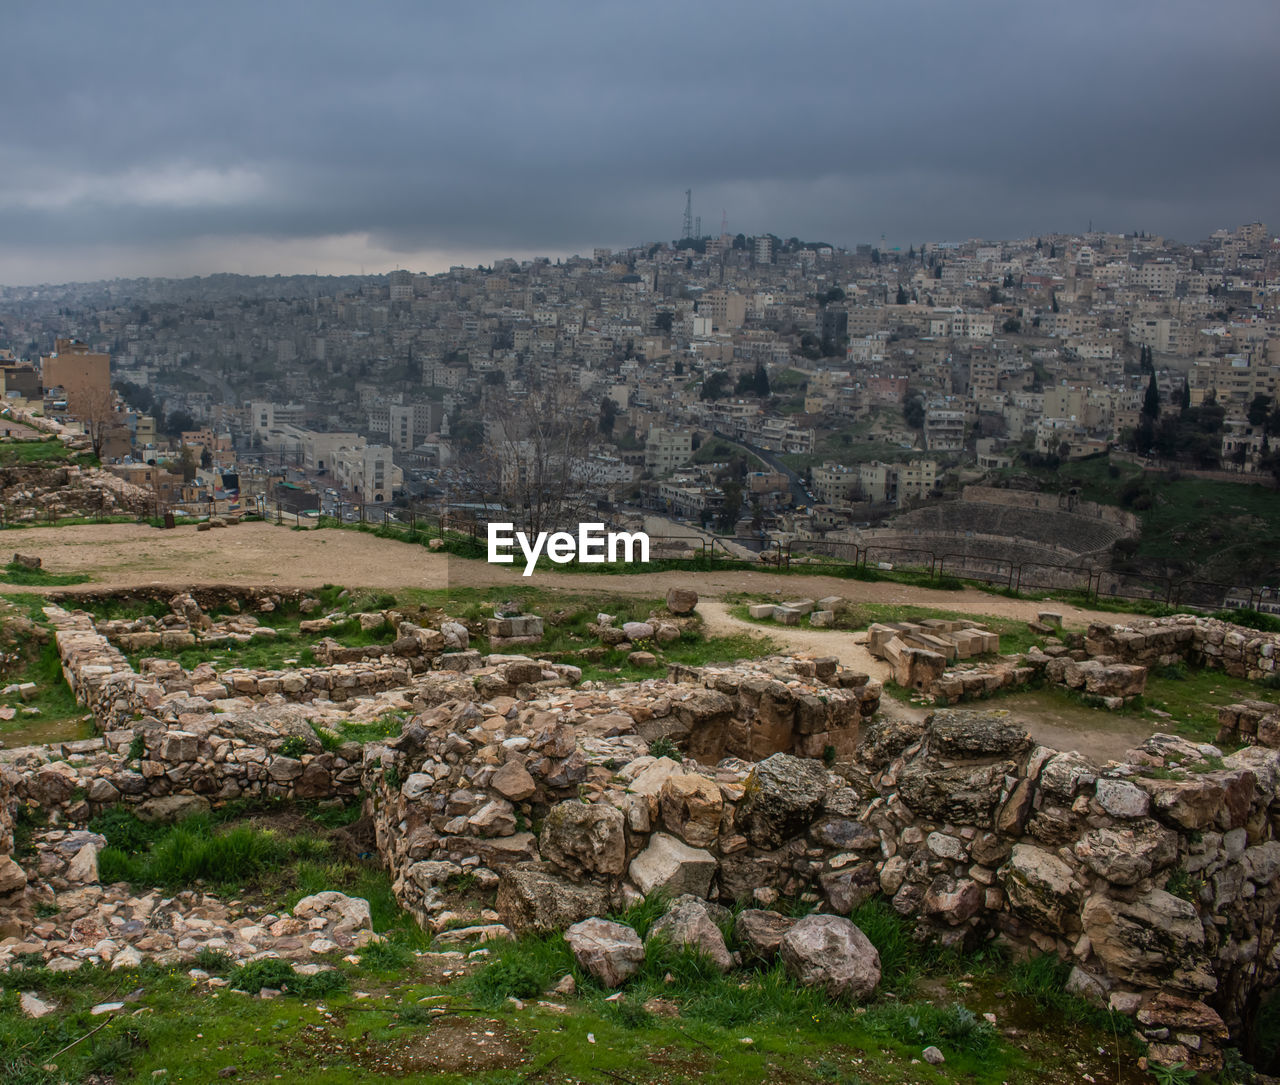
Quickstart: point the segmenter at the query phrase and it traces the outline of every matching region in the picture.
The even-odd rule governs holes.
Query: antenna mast
[[[693,235],[692,194],[690,189],[686,189],[686,203],[683,216],[682,231],[682,239],[690,239]]]

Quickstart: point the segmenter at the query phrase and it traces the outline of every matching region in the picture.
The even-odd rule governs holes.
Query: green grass
[[[56,646],[51,639],[45,644],[25,643],[16,646],[17,663],[6,670],[0,684],[34,682],[37,688],[25,702],[15,695],[0,698],[0,703],[15,708],[17,713],[12,721],[0,721],[0,734],[9,746],[20,745],[27,741],[46,742],[89,737],[93,732],[92,724],[85,721],[86,710],[76,700],[64,677]],[[47,629],[48,625],[41,610],[46,601],[39,596],[23,594],[5,594],[3,610],[10,607]],[[37,709],[39,714],[30,717],[22,712],[23,707]]]
[[[1131,1032],[1134,1024],[1130,1018],[1095,1005],[1066,991],[1066,983],[1071,971],[1071,963],[1049,955],[1041,955],[1016,963],[1010,971],[1009,988],[1012,993],[1028,1000],[1047,1015],[1073,1025],[1082,1025],[1101,1030],[1110,1030],[1121,1034]]]
[[[721,975],[694,954],[651,942],[647,962],[615,1000],[577,969],[561,936],[489,944],[489,962],[450,984],[431,973],[398,938],[363,950],[360,962],[305,978],[272,958],[235,967],[226,957],[210,952],[168,969],[149,964],[126,975],[93,965],[71,974],[32,968],[0,983],[0,1063],[7,1082],[81,1081],[92,1073],[110,1073],[121,1083],[163,1079],[175,1085],[213,1080],[222,1067],[236,1066],[235,1081],[305,1080],[321,1085],[393,1080],[510,1085],[536,1080],[615,1081],[668,1085],[712,1080],[728,1082],[977,1083],[1036,1080],[1042,1070],[1069,1062],[1102,1081],[1114,1070],[1116,1034],[1083,1018],[1066,1029],[1055,1011],[1075,1006],[1060,1000],[1056,975],[1022,985],[996,1006],[1001,1024],[1019,1021],[1017,1041],[1006,1040],[982,1016],[986,992],[965,988],[955,997],[923,998],[918,990],[884,991],[860,1008],[798,986],[780,966]],[[193,984],[184,973],[193,964],[245,991],[273,988],[286,994],[273,1002]],[[20,989],[58,1003],[57,1014],[34,1022],[16,1008]],[[436,1059],[455,1057],[461,1048],[478,1057],[499,1044],[509,1054],[478,1066],[418,1061],[434,1050]],[[105,1025],[88,1008],[132,989],[137,1002]],[[566,973],[576,976],[577,997],[549,996],[565,1010],[542,1009],[536,1002]],[[621,916],[643,931],[663,904],[649,899]],[[948,1061],[934,1068],[919,1059],[927,1044],[940,1046]],[[644,1003],[655,996],[678,1010],[676,1018],[651,1012]],[[933,975],[930,953],[920,949],[922,976]]]
[[[9,584],[20,586],[62,586],[83,583],[89,581],[90,577],[84,574],[64,574],[52,573],[42,568],[32,569],[12,560],[5,567],[0,579]]]
[[[149,849],[131,854],[111,844],[99,854],[100,879],[105,883],[123,881],[138,885],[153,885],[176,889],[189,887],[199,882],[216,885],[237,886],[256,879],[261,874],[297,857],[300,850],[309,853],[318,849],[309,844],[299,849],[297,840],[286,840],[274,832],[241,825],[218,832],[207,818],[195,817],[168,829],[152,840]]]
[[[58,466],[65,465],[98,466],[100,461],[89,453],[77,452],[69,448],[56,436],[40,440],[0,442],[0,468],[31,466]]]
[[[1244,679],[1231,677],[1222,671],[1184,666],[1167,670],[1153,668],[1148,674],[1146,690],[1140,708],[1121,710],[1126,713],[1135,712],[1160,728],[1200,742],[1214,742],[1218,731],[1217,708],[1244,700],[1262,700],[1280,704],[1280,692]],[[1157,712],[1170,713],[1172,720],[1159,716]]]
[[[142,822],[126,807],[109,808],[92,819],[89,828],[106,836],[107,845],[98,856],[101,882],[125,881],[137,887],[157,886],[176,891],[201,883],[217,892],[259,897],[273,906],[290,907],[304,896],[333,889],[369,901],[374,931],[394,933],[406,946],[426,945],[426,936],[396,902],[387,871],[375,862],[347,859],[325,832],[351,823],[361,815],[359,802],[342,808],[281,801],[256,802],[238,801],[172,825]],[[306,830],[290,835],[254,824],[254,818],[284,814],[301,815],[312,823]]]

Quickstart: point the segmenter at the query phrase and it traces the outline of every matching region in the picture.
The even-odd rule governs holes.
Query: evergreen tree
[[[762,363],[757,363],[754,376],[754,390],[756,395],[760,397],[768,397],[771,393],[771,386],[767,371]]]
[[[1188,379],[1184,377],[1184,380],[1180,396],[1180,405],[1182,410],[1189,410],[1191,403],[1190,389]]]
[[[908,301],[908,297],[902,284],[899,284],[897,289],[896,302],[897,305],[905,305]]]
[[[1158,385],[1154,371],[1150,376],[1141,411],[1142,415],[1153,420],[1159,416],[1160,410],[1160,397]]]

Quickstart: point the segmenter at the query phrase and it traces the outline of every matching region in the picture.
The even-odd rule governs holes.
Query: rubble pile
[[[1020,654],[958,666],[948,664],[999,651],[998,637],[973,621],[932,619],[919,622],[874,623],[868,628],[868,650],[891,664],[897,684],[917,691],[945,706],[986,697],[999,691],[1045,681],[1080,693],[1115,711],[1144,693],[1148,666],[1124,659],[1110,650],[1114,643],[1060,632],[1061,617],[1055,613],[1043,611],[1036,622],[1029,623],[1033,631],[1045,636],[1044,645]]]
[[[33,521],[69,517],[113,515],[149,516],[155,513],[155,498],[151,493],[98,468],[71,466],[48,467],[32,466],[0,468],[0,502],[6,522]]]

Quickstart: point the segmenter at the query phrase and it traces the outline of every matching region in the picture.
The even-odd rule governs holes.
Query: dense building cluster
[[[853,248],[741,235],[652,244],[560,260],[507,261],[431,275],[399,270],[383,276],[143,280],[0,290],[0,337],[11,345],[3,367],[4,392],[94,421],[98,388],[81,371],[109,356],[112,383],[125,397],[103,455],[181,467],[189,496],[214,496],[228,473],[244,484],[260,475],[361,503],[505,501],[530,470],[529,418],[564,415],[576,425],[571,474],[579,489],[740,532],[831,532],[928,498],[959,472],[1001,470],[1024,458],[1073,459],[1115,446],[1200,467],[1267,470],[1280,415],[1273,405],[1280,362],[1272,278],[1277,245],[1259,222],[1189,245],[1141,234],[1048,235],[1011,241]],[[514,456],[481,486],[472,469],[480,452],[501,445]]]

